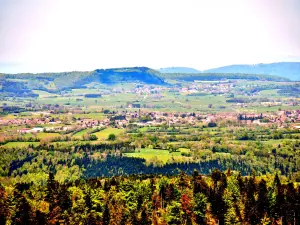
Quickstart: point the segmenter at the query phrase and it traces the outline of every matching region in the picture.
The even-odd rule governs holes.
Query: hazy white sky
[[[184,66],[204,69],[231,64],[253,63],[281,61],[300,61],[300,0],[167,0],[30,0],[0,0],[0,72],[45,72],[83,70],[93,70],[99,68],[134,66],[145,66],[156,68],[175,66]]]

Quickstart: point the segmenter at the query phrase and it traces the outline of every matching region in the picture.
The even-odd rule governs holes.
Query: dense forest
[[[124,224],[141,225],[160,224],[250,224],[300,224],[300,218],[299,210],[300,204],[300,188],[285,178],[281,180],[278,175],[257,177],[254,172],[251,176],[243,177],[238,173],[228,170],[224,173],[214,169],[209,175],[200,175],[196,169],[190,177],[183,172],[176,176],[146,175],[116,176],[109,178],[78,179],[72,182],[59,182],[54,179],[53,173],[49,173],[47,181],[40,186],[34,182],[9,184],[0,184],[0,224],[113,224],[117,225]]]
[[[290,131],[271,131],[267,137],[267,131],[241,130],[235,132],[236,141],[249,141],[242,144],[233,144],[229,141],[225,141],[226,135],[222,139],[218,137],[212,139],[204,134],[200,136],[194,135],[184,135],[184,130],[181,132],[182,136],[175,136],[171,131],[169,137],[165,136],[160,137],[153,134],[132,134],[123,141],[113,140],[95,144],[81,141],[64,142],[71,139],[67,136],[54,138],[51,143],[49,139],[40,139],[32,137],[25,139],[18,137],[2,142],[21,141],[29,143],[28,147],[15,147],[9,148],[4,145],[0,147],[0,176],[7,176],[17,181],[35,180],[37,176],[40,183],[45,181],[47,173],[52,172],[56,174],[58,180],[67,181],[83,178],[89,178],[99,176],[109,176],[139,174],[156,174],[175,175],[182,171],[191,175],[194,169],[203,174],[209,174],[214,168],[223,171],[230,169],[240,171],[242,175],[250,175],[254,169],[260,175],[278,172],[291,178],[296,181],[300,180],[299,168],[300,150],[300,143],[296,135]],[[171,157],[166,164],[155,157],[146,162],[141,158],[131,158],[126,154],[141,151],[146,146],[158,149],[167,149],[171,153],[180,153],[178,149],[182,147],[191,149],[190,153],[181,153],[181,158],[176,160]],[[276,146],[266,145],[261,142],[262,137],[265,140],[279,140],[283,138],[287,140]],[[184,140],[186,144],[179,143]],[[41,141],[37,146],[36,141]]]

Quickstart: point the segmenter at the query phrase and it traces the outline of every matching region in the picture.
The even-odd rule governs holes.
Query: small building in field
[[[34,128],[33,128],[29,131],[32,133],[34,133],[43,132],[44,128],[38,127]]]
[[[18,130],[17,131],[17,132],[22,134],[29,133],[30,133],[30,130],[32,129],[28,128],[23,128]]]
[[[21,134],[30,133],[34,133],[43,132],[44,129],[42,128],[37,127],[35,128],[31,128],[33,129],[27,128],[23,128],[16,131],[19,133],[23,133]]]

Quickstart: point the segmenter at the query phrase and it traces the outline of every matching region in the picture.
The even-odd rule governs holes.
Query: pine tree
[[[46,224],[46,217],[45,213],[41,212],[42,211],[37,210],[35,214],[35,221],[37,222],[34,222],[38,225],[42,225]]]
[[[151,221],[149,220],[146,207],[144,207],[141,213],[141,217],[140,224],[143,225],[151,225]]]
[[[92,205],[91,194],[89,190],[85,195],[84,197],[86,208],[87,206],[88,210],[91,210],[92,209]]]
[[[202,193],[196,193],[194,196],[194,201],[193,212],[195,216],[195,222],[198,224],[205,224],[205,217],[207,202],[207,197]]]
[[[295,190],[294,185],[291,181],[287,186],[286,197],[286,205],[285,210],[287,217],[286,219],[288,224],[293,224],[295,223],[295,219],[296,213],[298,210],[298,209],[296,206],[297,199],[296,188]]]
[[[268,192],[266,184],[266,181],[262,179],[259,184],[258,188],[258,192],[257,207],[258,215],[259,219],[261,219],[265,216],[269,214],[270,210],[269,208],[270,206],[269,200],[267,194]]]
[[[220,172],[219,170],[214,170],[211,175],[211,177],[213,181],[213,186],[214,187],[210,188],[209,199],[211,206],[212,214],[216,217],[219,222],[219,225],[221,225],[225,224],[225,215],[227,211],[227,208],[223,198],[224,191],[227,186],[227,179],[225,174]]]
[[[5,224],[6,224],[8,213],[7,196],[7,194],[4,188],[0,182],[0,225]]]
[[[49,173],[48,181],[47,182],[46,199],[49,203],[49,207],[50,211],[55,207],[56,199],[57,187],[58,186],[56,181],[54,179],[54,175],[53,173]]]
[[[69,193],[67,189],[67,186],[65,185],[59,185],[58,195],[57,196],[59,205],[63,212],[64,211],[71,209],[72,205],[72,202],[70,198]]]
[[[31,217],[31,208],[25,197],[19,193],[18,193],[15,191],[16,207],[16,212],[12,220],[14,225],[28,225],[32,224]]]
[[[183,189],[184,188],[189,186],[189,183],[187,175],[182,171],[181,172],[179,176],[179,179],[178,184],[180,188],[181,192]]]
[[[108,205],[108,203],[106,203],[104,209],[102,217],[102,224],[105,225],[109,225],[110,219],[110,213]]]
[[[209,188],[207,184],[204,179],[203,179],[201,175],[197,175],[199,176],[194,177],[193,188],[193,193],[195,194],[199,193],[203,193],[207,195],[209,190]]]
[[[130,218],[131,216],[131,224],[134,225],[139,225],[139,222],[137,218],[137,213],[134,209],[131,213]]]
[[[284,214],[285,208],[284,210],[285,202],[284,187],[281,183],[278,174],[276,174],[274,179],[274,183],[276,190],[276,198],[274,208],[274,218],[277,219],[283,220]]]
[[[255,177],[251,177],[247,183],[246,186],[246,193],[245,212],[245,219],[248,223],[252,225],[252,224],[255,225],[259,223],[259,221],[256,203],[255,196],[256,190]]]

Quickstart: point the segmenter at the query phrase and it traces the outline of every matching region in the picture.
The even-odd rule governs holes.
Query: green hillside
[[[35,74],[31,73],[11,74],[0,74],[0,92],[2,97],[37,97],[38,95],[32,90],[45,91],[53,94],[57,94],[62,91],[73,89],[86,89],[88,84],[93,82],[107,85],[123,83],[137,83],[161,85],[166,84],[166,80],[175,80],[192,81],[199,80],[208,81],[232,79],[262,80],[273,81],[289,81],[289,79],[270,75],[245,74],[235,73],[164,73],[145,67],[132,67],[130,68],[98,69],[93,71],[79,71],[55,73],[41,73]]]

